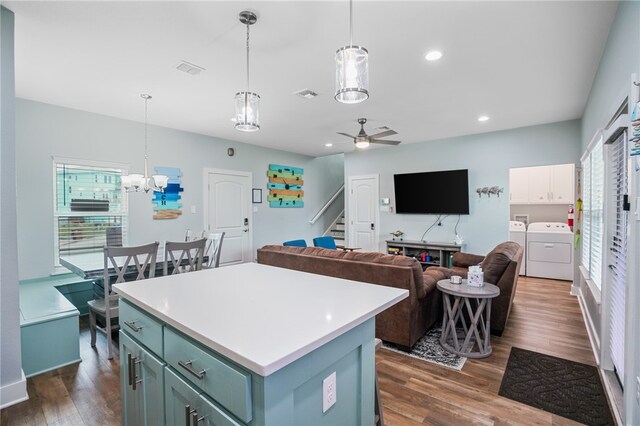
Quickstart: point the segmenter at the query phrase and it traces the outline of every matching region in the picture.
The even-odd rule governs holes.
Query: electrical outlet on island
[[[323,380],[323,413],[324,413],[335,404],[337,399],[336,394],[336,371],[331,374]]]

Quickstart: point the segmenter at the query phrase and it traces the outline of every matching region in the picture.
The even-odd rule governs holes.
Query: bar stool
[[[375,398],[374,411],[375,417],[374,426],[384,426],[383,416],[382,411],[382,404],[381,404],[379,388],[378,382],[377,367],[375,373]],[[376,353],[382,345],[381,339],[375,338],[375,347]]]

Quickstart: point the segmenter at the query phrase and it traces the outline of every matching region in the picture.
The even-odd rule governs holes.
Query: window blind
[[[86,164],[73,164],[65,162],[54,162],[55,184],[54,210],[55,250],[55,266],[59,266],[59,257],[68,255],[101,252],[105,244],[114,245],[121,245],[127,240],[128,228],[127,213],[125,193],[121,187],[122,170],[114,167],[102,167]]]
[[[611,184],[610,202],[615,208],[615,227],[612,232],[609,250],[609,269],[607,285],[611,286],[609,292],[611,302],[609,328],[611,357],[619,378],[624,378],[624,362],[625,304],[627,264],[626,258],[628,239],[628,212],[623,210],[624,196],[627,192],[628,184],[627,170],[626,131],[611,146],[609,161],[610,166],[610,174],[607,179]]]
[[[602,138],[596,145],[592,153],[591,172],[592,176],[591,183],[591,230],[590,234],[591,244],[590,270],[591,274],[591,278],[598,288],[601,288],[602,283],[603,231],[604,233],[603,222],[604,198],[603,199],[604,178],[603,143]]]
[[[584,183],[582,188],[583,192],[582,196],[583,202],[583,210],[582,215],[583,219],[582,232],[582,266],[589,272],[590,261],[591,231],[591,181],[591,157],[589,154],[582,163],[583,175],[583,179]]]

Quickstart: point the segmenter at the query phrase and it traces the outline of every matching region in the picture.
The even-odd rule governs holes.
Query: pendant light
[[[240,22],[246,25],[247,32],[246,43],[246,62],[247,68],[246,72],[247,82],[246,86],[247,90],[235,94],[236,112],[235,116],[236,120],[235,128],[240,131],[247,132],[254,132],[260,130],[259,115],[259,111],[260,95],[249,91],[249,27],[257,22],[257,17],[255,13],[248,11],[242,11],[239,15]]]
[[[335,80],[336,93],[334,97],[339,102],[349,104],[359,103],[365,100],[369,97],[368,87],[369,85],[368,70],[368,53],[367,49],[361,46],[354,46],[352,41],[353,25],[352,0],[350,0],[350,43],[336,51],[335,60],[336,69]]]
[[[123,188],[128,192],[139,192],[143,190],[146,194],[151,190],[162,192],[164,191],[168,184],[168,176],[162,175],[153,175],[150,179],[148,175],[148,116],[147,112],[148,106],[148,101],[153,97],[147,94],[141,94],[140,96],[145,100],[145,109],[144,136],[145,142],[144,155],[144,175],[140,174],[131,174],[122,176],[121,179]]]

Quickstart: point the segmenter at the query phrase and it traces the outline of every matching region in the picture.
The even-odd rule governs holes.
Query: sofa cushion
[[[351,261],[360,262],[373,263],[411,268],[415,285],[417,298],[422,298],[432,290],[425,288],[422,275],[422,268],[420,264],[416,259],[404,256],[398,256],[375,252],[362,252],[326,249],[317,247],[308,247],[304,248],[300,247],[273,245],[269,245],[262,248],[265,250],[286,253],[291,253],[340,259]]]
[[[489,283],[496,284],[512,260],[516,261],[516,255],[520,246],[516,243],[510,242],[505,242],[496,246],[484,259],[481,264],[482,269],[484,273],[484,281]]]
[[[366,252],[346,251],[343,259],[356,261],[391,265],[409,267],[412,269],[413,276],[418,298],[422,298],[430,291],[425,288],[422,275],[423,273],[421,264],[416,259],[405,256],[392,255],[375,252]]]

